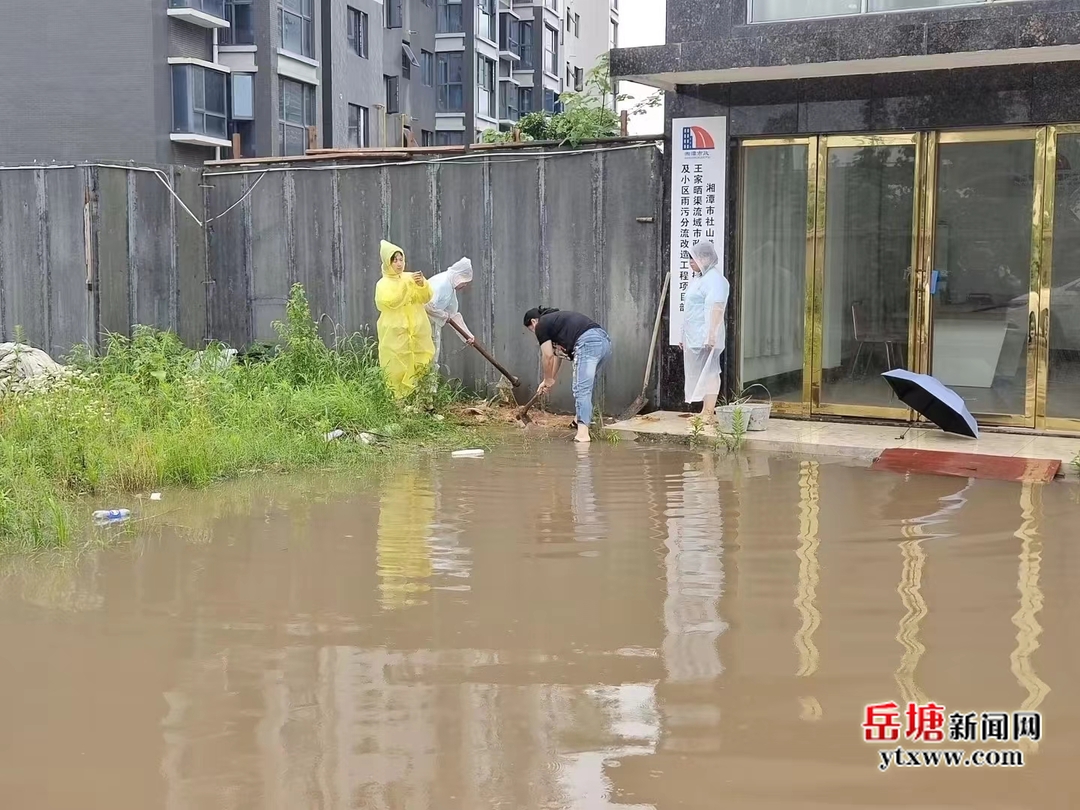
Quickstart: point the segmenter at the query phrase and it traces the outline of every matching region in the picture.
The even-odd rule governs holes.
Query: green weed
[[[748,419],[745,411],[740,408],[736,408],[732,415],[732,431],[729,433],[718,432],[718,447],[720,443],[725,447],[728,453],[736,453],[740,451],[744,445],[747,428]]]
[[[362,465],[395,453],[412,453],[419,446],[475,445],[477,440],[436,413],[462,395],[461,389],[431,377],[405,402],[394,401],[378,365],[375,341],[363,335],[334,336],[330,346],[320,339],[302,287],[295,285],[290,295],[285,321],[277,325],[281,348],[238,358],[222,345],[212,345],[199,355],[183,346],[175,335],[137,326],[130,337],[109,333],[99,356],[83,348],[72,353],[67,374],[29,391],[0,394],[0,552],[29,551],[67,545],[93,509],[132,506],[132,495],[169,487],[203,487],[223,479],[253,473]],[[365,430],[382,438],[378,444],[368,445],[353,439]],[[347,435],[330,442],[324,436],[337,428]]]

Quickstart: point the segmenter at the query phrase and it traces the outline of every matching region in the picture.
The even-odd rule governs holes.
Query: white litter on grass
[[[324,435],[325,441],[329,442],[341,437],[345,435],[345,430],[338,429]]]
[[[162,500],[162,494],[159,492],[151,493],[150,498],[151,501],[158,501]]]
[[[369,433],[363,432],[359,434],[358,439],[360,442],[366,445],[370,445],[375,444],[377,440],[375,436]]]
[[[478,458],[484,456],[484,449],[466,449],[454,451],[450,454],[454,458]]]

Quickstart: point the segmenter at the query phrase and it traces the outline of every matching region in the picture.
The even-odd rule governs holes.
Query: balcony
[[[226,5],[226,17],[229,23],[230,27],[219,34],[219,44],[232,47],[239,46],[255,46],[254,12],[252,2],[243,0],[234,0]]]
[[[229,29],[229,23],[226,17],[225,0],[169,0],[168,16],[208,29]]]
[[[501,58],[517,62],[521,60],[520,25],[518,18],[503,13],[500,17],[499,34],[499,54]]]
[[[229,75],[228,68],[197,59],[169,59],[172,82],[173,122],[170,141],[205,147],[229,147],[226,81]]]

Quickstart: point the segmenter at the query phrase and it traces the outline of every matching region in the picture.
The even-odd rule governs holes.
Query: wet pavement
[[[473,459],[423,458],[366,478],[261,479],[145,504],[162,516],[134,524],[130,543],[84,553],[76,562],[0,561],[0,806],[44,810],[79,808],[479,810],[485,808],[1064,808],[1080,806],[1074,761],[1080,749],[1077,636],[1080,555],[1073,551],[1080,490],[1069,482],[1040,485],[896,475],[828,462],[754,455],[736,459],[656,445],[538,443]],[[939,704],[951,712],[1038,712],[1041,740],[964,742],[864,741],[864,706],[889,701]],[[1024,767],[880,767],[879,749],[976,750],[1022,751]]]

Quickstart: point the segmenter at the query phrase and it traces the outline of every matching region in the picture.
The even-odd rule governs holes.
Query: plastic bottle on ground
[[[130,510],[126,509],[115,509],[111,510],[98,510],[93,513],[94,520],[98,522],[115,522],[125,520],[130,517]]]

